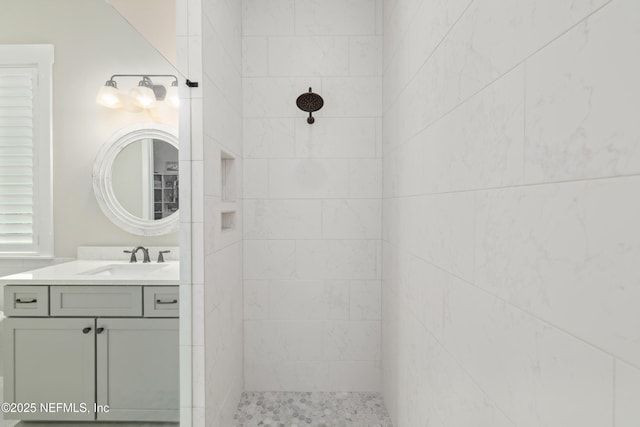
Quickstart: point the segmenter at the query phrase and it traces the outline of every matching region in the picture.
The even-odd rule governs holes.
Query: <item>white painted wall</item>
[[[640,155],[637,100],[640,96],[640,61],[629,49],[640,41],[640,4],[633,0],[555,2],[385,0],[384,125],[383,375],[385,400],[396,427],[433,426],[465,426],[632,427],[640,421],[640,296],[639,279]]]
[[[380,386],[380,280],[381,198],[381,0],[243,0],[243,76],[244,232],[245,388],[249,390],[378,390]],[[325,104],[312,126],[306,123],[306,114],[296,107],[296,98],[310,87],[324,98]]]
[[[94,103],[97,90],[114,73],[176,73],[165,59],[159,54],[107,4],[102,0],[3,0],[0,18],[0,43],[54,43],[55,49],[53,104],[53,167],[55,256],[61,258],[75,257],[77,245],[137,245],[176,246],[178,233],[155,238],[130,235],[113,225],[101,212],[93,194],[91,176],[94,159],[100,147],[110,136],[123,127],[140,122],[148,122],[153,119],[146,114],[108,110]],[[0,276],[41,265],[45,262],[32,262],[0,261]],[[172,124],[177,125],[177,117],[172,117]]]
[[[176,13],[176,0],[104,0],[110,4],[156,49],[172,64],[176,67],[177,61]]]

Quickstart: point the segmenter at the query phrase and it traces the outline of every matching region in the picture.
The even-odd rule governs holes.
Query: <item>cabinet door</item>
[[[44,420],[94,420],[93,410],[95,399],[95,320],[87,318],[8,318],[3,321],[5,340],[5,359],[4,398],[5,402],[23,403],[35,403],[38,410],[34,413],[4,413],[5,419]],[[42,410],[41,403],[48,411]],[[67,406],[59,406],[55,404],[62,404]]]
[[[97,402],[100,407],[109,407],[108,412],[97,410],[97,420],[122,421],[179,421],[179,356],[178,319],[129,319],[97,318]]]

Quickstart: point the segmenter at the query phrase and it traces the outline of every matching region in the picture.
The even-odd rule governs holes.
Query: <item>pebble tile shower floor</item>
[[[358,392],[246,392],[242,396],[234,420],[234,427],[393,427],[384,405],[381,393]]]

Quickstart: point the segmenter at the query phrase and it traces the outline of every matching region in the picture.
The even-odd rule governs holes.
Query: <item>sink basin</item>
[[[79,273],[83,275],[106,276],[143,276],[159,270],[167,266],[166,265],[158,264],[114,264]]]

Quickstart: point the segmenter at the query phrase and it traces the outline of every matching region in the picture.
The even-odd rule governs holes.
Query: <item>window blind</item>
[[[30,251],[36,244],[36,222],[34,218],[36,199],[36,180],[35,120],[35,97],[37,93],[37,67],[0,67],[0,245],[7,251]]]

